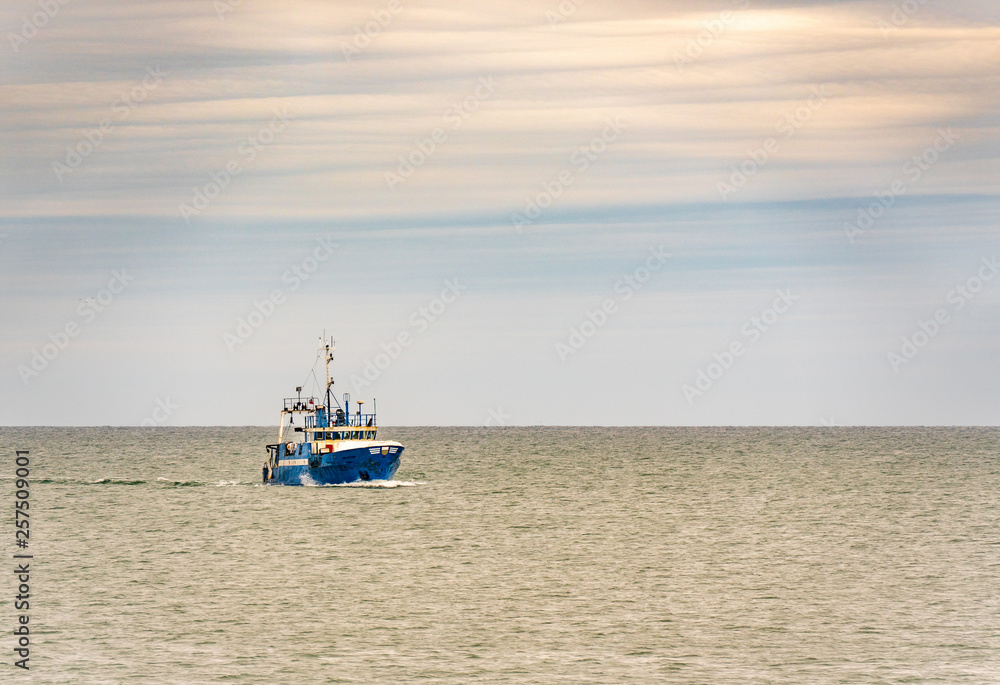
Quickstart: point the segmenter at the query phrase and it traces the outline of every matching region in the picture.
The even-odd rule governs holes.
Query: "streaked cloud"
[[[844,359],[836,363],[868,371],[855,377],[869,395],[903,403],[881,411],[875,400],[857,415],[905,421],[910,399],[897,383],[872,375],[897,328],[905,331],[944,283],[996,244],[995,206],[1000,182],[1000,14],[982,2],[927,3],[892,29],[892,2],[559,2],[404,0],[387,21],[388,2],[243,1],[221,15],[212,0],[71,0],[14,51],[17,36],[39,5],[28,0],[7,3],[0,12],[0,230],[7,319],[18,322],[3,333],[4,373],[67,316],[61,301],[84,297],[108,270],[130,262],[143,275],[129,295],[148,305],[131,310],[123,298],[116,330],[122,337],[114,352],[134,364],[151,331],[164,338],[196,338],[223,369],[250,362],[223,360],[212,345],[246,302],[266,291],[298,260],[297,243],[334,231],[347,246],[337,277],[322,275],[281,316],[286,327],[324,303],[322,286],[358,298],[339,325],[357,329],[360,352],[447,276],[467,278],[474,286],[454,312],[466,325],[427,337],[427,359],[379,382],[406,395],[407,379],[427,377],[458,340],[501,355],[500,329],[534,362],[509,377],[577,396],[585,382],[553,368],[548,347],[648,246],[668,242],[676,258],[645,294],[642,321],[625,314],[587,354],[573,359],[581,379],[604,364],[622,368],[631,389],[649,405],[657,389],[642,388],[639,367],[615,359],[626,350],[641,357],[654,343],[690,333],[695,342],[668,346],[673,361],[657,367],[666,393],[759,305],[755,298],[796,281],[815,297],[795,313],[801,327],[779,350],[796,359],[802,345],[841,340]],[[907,189],[859,245],[849,245],[842,229],[948,129],[957,139]],[[644,413],[644,422],[738,422],[750,385],[687,414],[683,403]],[[524,233],[515,233],[510,216],[544,193],[551,180],[569,170],[572,180]],[[616,118],[628,125],[585,169],[574,156]],[[412,150],[426,148],[439,129],[445,137],[402,184],[386,183]],[[192,385],[222,372],[211,371],[195,354],[176,361]],[[719,194],[742,164],[772,149],[733,195]],[[937,342],[945,350],[975,349],[987,326]],[[242,358],[262,361],[282,336],[263,332]],[[771,422],[800,421],[799,405],[780,401]],[[376,21],[379,29],[346,61],[343,48]],[[811,392],[782,377],[771,394],[797,397]],[[489,77],[496,91],[455,115]],[[194,217],[181,215],[201,194],[219,191]],[[555,423],[586,415],[585,407],[544,415]],[[943,354],[937,374],[974,362]],[[818,380],[823,357],[794,362]],[[94,354],[118,337],[92,331]],[[840,403],[851,395],[833,379],[825,387]],[[287,112],[288,125],[265,133],[277,112]],[[817,415],[849,415],[817,400]],[[388,267],[378,280],[364,266],[374,261]],[[975,303],[983,313],[996,311],[989,295]],[[862,308],[862,321],[848,330],[843,321]],[[484,321],[477,305],[498,311],[496,319]]]
[[[338,48],[381,7],[295,1],[276,7],[247,1],[219,19],[209,2],[70,4],[19,53],[6,55],[13,82],[3,87],[4,147],[15,173],[3,210],[7,216],[50,214],[55,195],[61,215],[142,214],[174,216],[189,187],[224,165],[276,107],[287,107],[295,123],[214,206],[217,212],[329,218],[488,208],[502,215],[611,116],[620,115],[630,122],[630,133],[567,201],[595,204],[717,200],[715,184],[750,146],[775,133],[776,122],[810,97],[810,86],[825,85],[832,99],[746,192],[748,200],[861,195],[884,173],[925,145],[939,125],[957,126],[964,140],[925,192],[948,191],[943,180],[975,192],[996,192],[996,179],[985,178],[976,159],[985,146],[995,151],[1000,27],[958,21],[943,25],[928,7],[886,40],[875,19],[892,8],[880,3],[815,3],[808,6],[732,5],[725,28],[687,69],[676,70],[671,56],[721,16],[720,10],[693,12],[694,4],[636,5],[633,10],[585,3],[564,22],[551,27],[543,7],[511,9],[509,2],[459,10],[447,2],[407,4],[359,56],[345,63]],[[499,90],[405,187],[388,198],[381,178],[418,139],[443,126],[442,113],[473,91],[478,76],[495,78]],[[50,165],[108,116],[117,126],[77,173],[59,183]],[[153,66],[170,76],[122,121],[116,121],[115,102],[137,84]]]

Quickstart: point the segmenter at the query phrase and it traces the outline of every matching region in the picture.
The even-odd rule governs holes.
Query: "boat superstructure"
[[[334,382],[330,376],[330,363],[333,359],[334,342],[324,340],[320,350],[324,357],[326,372],[326,389],[323,397],[302,397],[302,386],[296,388],[297,397],[285,399],[281,413],[277,443],[266,445],[268,458],[263,467],[262,475],[264,484],[299,485],[323,485],[348,483],[358,481],[390,480],[397,470],[404,447],[399,442],[379,440],[374,399],[371,413],[363,413],[364,401],[357,401],[357,411],[351,414],[350,393],[344,393],[342,405],[331,391]]]

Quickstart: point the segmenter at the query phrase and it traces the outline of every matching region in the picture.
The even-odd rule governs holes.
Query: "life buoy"
[[[290,455],[291,454],[295,451],[293,442],[290,442],[286,443],[285,448],[286,455]]]

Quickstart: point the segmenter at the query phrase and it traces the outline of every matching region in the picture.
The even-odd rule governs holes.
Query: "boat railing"
[[[357,413],[350,417],[350,421],[347,425],[359,427],[376,427],[376,414],[357,414]]]
[[[376,414],[356,414],[349,416],[337,410],[330,418],[329,424],[325,422],[326,416],[324,412],[315,416],[307,416],[305,420],[305,428],[309,430],[315,429],[340,427],[353,428],[373,428],[377,427]]]
[[[313,397],[301,398],[284,398],[284,412],[315,412],[315,415],[307,415],[305,419],[305,426],[309,428],[335,426],[360,427],[376,427],[376,413],[360,413],[348,414],[341,407],[336,407],[327,415],[326,408],[320,398]]]
[[[305,398],[297,397],[295,398],[284,398],[284,411],[313,411],[324,406],[320,398],[312,397]]]

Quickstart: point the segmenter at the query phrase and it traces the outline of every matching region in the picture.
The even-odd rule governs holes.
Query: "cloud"
[[[178,205],[236,155],[240,143],[266,123],[275,107],[288,107],[293,124],[213,206],[217,214],[295,213],[313,218],[484,208],[506,214],[599,131],[606,116],[619,115],[630,123],[629,133],[564,202],[637,203],[717,198],[716,183],[749,147],[774,134],[777,121],[809,98],[816,84],[830,88],[832,99],[746,194],[755,200],[864,194],[872,181],[866,171],[899,165],[943,125],[959,125],[976,146],[995,146],[997,27],[963,21],[927,24],[934,15],[927,7],[887,40],[875,18],[893,10],[878,3],[751,3],[749,10],[721,3],[730,16],[694,3],[633,3],[613,10],[585,2],[562,23],[550,25],[543,8],[496,2],[471,10],[446,2],[406,3],[355,58],[346,62],[339,48],[384,9],[304,1],[275,7],[243,2],[220,19],[210,2],[106,3],[68,5],[6,65],[15,78],[2,88],[9,189],[2,211],[8,216],[126,214],[176,215]],[[399,192],[388,195],[384,178],[417,141],[445,125],[444,112],[467,97],[484,74],[498,81],[498,93],[474,113]],[[108,116],[117,126],[82,166],[59,181],[51,166]],[[117,121],[116,105],[154,66],[170,76],[123,120]],[[958,149],[948,164],[957,185],[994,193]],[[711,41],[679,71],[673,57],[708,34]]]
[[[438,362],[466,342],[485,357],[506,358],[501,338],[532,359],[530,374],[507,366],[500,388],[537,382],[581,411],[545,414],[545,421],[588,416],[583,379],[599,372],[609,391],[624,376],[653,423],[664,411],[645,374],[674,387],[777,288],[796,282],[811,287],[819,304],[802,307],[802,328],[765,354],[734,395],[719,394],[679,422],[736,421],[761,379],[794,357],[794,370],[828,385],[774,389],[777,414],[756,400],[753,416],[803,417],[802,393],[852,400],[842,379],[823,380],[822,361],[800,359],[811,346],[846,350],[842,366],[866,393],[866,415],[900,420],[933,412],[872,375],[897,331],[907,331],[924,310],[899,307],[916,287],[930,303],[956,270],[940,271],[937,263],[974,264],[996,237],[1000,32],[996,9],[977,2],[928,3],[896,22],[892,2],[486,2],[469,5],[448,0],[347,2],[231,3],[221,17],[213,0],[68,2],[29,39],[11,44],[39,5],[25,0],[6,4],[0,17],[0,232],[5,321],[4,358],[23,359],[111,269],[132,264],[142,278],[76,353],[96,369],[113,358],[131,370],[143,365],[137,350],[154,344],[165,360],[160,383],[176,377],[191,387],[226,373],[263,367],[309,315],[336,310],[339,325],[356,329],[357,350],[378,349],[383,333],[449,276],[476,283],[449,326],[426,338],[427,354],[395,367],[397,388],[436,374]],[[211,370],[220,333],[252,302],[280,282],[281,269],[301,258],[297,246],[331,230],[343,238],[349,258],[315,279],[229,371]],[[665,240],[677,253],[668,270],[576,365],[573,377],[547,367],[549,347],[616,281],[638,253]],[[889,213],[852,245],[841,229],[899,177],[908,183]],[[935,143],[943,128],[959,135],[914,181],[903,169]],[[40,389],[68,378],[79,405],[99,381],[83,365],[71,376],[47,375]],[[92,415],[145,383],[123,370]],[[218,421],[270,420],[249,399]],[[529,228],[516,234],[510,217],[532,203],[545,205]],[[975,362],[927,354],[919,363],[959,372]],[[625,123],[623,134],[601,139],[609,120]],[[957,337],[936,342],[944,352],[969,346]],[[351,299],[348,309],[330,309],[331,292]],[[484,77],[497,83],[488,98],[476,94]],[[408,164],[414,169],[400,185],[386,182]],[[256,397],[252,378],[241,379],[241,397]],[[31,418],[31,403],[5,408]],[[212,406],[184,405],[212,417]],[[671,360],[650,371],[649,357]],[[856,327],[843,324],[863,308]],[[440,390],[464,398],[460,386]],[[986,295],[975,306],[993,311]]]

